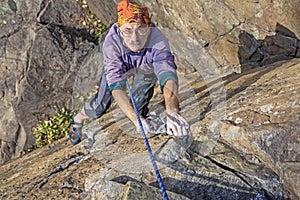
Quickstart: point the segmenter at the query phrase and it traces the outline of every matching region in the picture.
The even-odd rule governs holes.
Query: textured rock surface
[[[94,73],[88,74],[91,80],[96,80],[98,76],[97,71],[98,63],[92,63],[85,61],[94,55],[90,52],[97,51],[96,42],[86,31],[76,28],[76,21],[83,12],[79,4],[75,1],[17,1],[9,0],[2,3],[0,15],[1,20],[0,25],[0,77],[1,82],[0,87],[0,110],[2,114],[0,121],[0,164],[14,157],[18,157],[20,154],[34,143],[34,138],[31,132],[32,127],[36,125],[39,120],[43,120],[57,112],[61,107],[72,108],[72,93],[77,74],[80,68],[89,64],[87,69],[91,67]],[[93,88],[97,81],[91,82]],[[74,90],[78,92],[77,88],[82,86],[76,86]],[[87,84],[84,88],[88,89]]]
[[[180,80],[189,80],[182,83],[180,94],[182,98],[182,113],[190,122],[194,140],[187,153],[173,154],[162,154],[162,152],[182,152],[175,150],[180,146],[167,136],[163,135],[148,139],[153,151],[167,192],[173,192],[191,199],[299,199],[299,118],[300,114],[299,93],[299,75],[300,69],[299,58],[286,63],[279,63],[262,68],[254,69],[244,74],[231,75],[223,78],[216,82],[214,77],[205,81],[197,81],[198,74],[194,73],[189,75],[180,74]],[[21,159],[14,160],[1,167],[0,192],[2,198],[7,199],[11,197],[31,199],[36,197],[64,199],[65,198],[90,199],[121,199],[129,181],[142,184],[145,189],[148,185],[156,187],[159,192],[156,177],[142,139],[135,132],[127,118],[121,115],[120,109],[114,108],[111,112],[106,114],[100,119],[85,126],[84,132],[88,134],[88,139],[73,148],[66,138],[51,145],[24,155]],[[227,95],[224,113],[220,113],[221,108],[210,104],[214,101],[212,94],[222,85]],[[157,88],[151,107],[151,111],[162,112],[162,97]],[[135,196],[138,200],[146,191],[139,192],[135,190]],[[223,116],[217,117],[217,113]],[[217,131],[212,134],[211,130]]]
[[[300,199],[299,145],[300,95],[300,70],[299,59],[291,59],[299,56],[299,1],[219,1],[187,1],[183,7],[182,2],[159,0],[159,7],[155,1],[145,2],[153,15],[153,19],[169,38],[179,68],[181,109],[182,114],[189,122],[195,140],[185,154],[177,143],[167,136],[163,135],[149,139],[157,160],[159,168],[168,192],[173,192],[190,199]],[[54,113],[59,108],[65,107],[70,108],[77,105],[80,96],[93,88],[101,71],[101,54],[96,41],[90,37],[86,30],[76,28],[76,19],[84,12],[74,0],[22,1],[7,0],[1,5],[0,38],[0,110],[3,114],[0,119],[1,163],[18,156],[33,143],[31,128],[39,121]],[[150,185],[159,188],[142,139],[137,136],[132,125],[114,106],[104,117],[84,127],[88,137],[83,143],[72,148],[66,138],[44,148],[33,151],[0,167],[0,198],[5,199],[50,199],[122,199],[125,184],[130,181],[142,184],[145,189]],[[115,10],[103,12],[115,7],[116,1],[102,1],[92,6],[97,1],[90,1],[90,7],[102,17],[105,22],[112,24]],[[157,89],[149,109],[159,115],[163,110],[163,98]],[[141,194],[135,193],[138,199]],[[238,74],[230,72],[242,72]]]
[[[246,33],[251,35],[255,40],[262,40],[269,36],[274,36],[277,25],[279,24],[294,33],[298,39],[300,36],[300,0],[291,1],[287,0],[279,0],[245,1],[223,0],[220,1],[190,0],[184,2],[168,0],[148,1],[138,0],[135,2],[140,2],[148,7],[152,16],[152,20],[161,28],[168,29],[170,33],[174,31],[182,33],[184,37],[189,38],[197,42],[201,47],[205,47],[215,64],[223,74],[240,71],[240,61],[237,55],[241,43],[239,38],[241,34]],[[115,9],[108,13],[104,13],[98,8],[104,4],[98,1],[87,0],[91,9],[102,19],[108,22],[115,21],[117,14]],[[114,7],[118,1],[109,1],[104,3],[108,7]],[[299,49],[299,42],[289,45]],[[252,50],[259,53],[259,49],[253,45]],[[271,62],[279,61],[275,58],[270,58]],[[276,53],[279,53],[277,48]]]
[[[132,182],[130,181],[125,185],[122,200],[133,200],[139,197],[139,199],[161,199],[161,195],[162,195],[160,190],[152,186],[147,186],[143,184],[140,184],[136,182]],[[174,193],[169,192],[167,196],[171,199],[184,200],[188,200],[188,198]]]
[[[0,14],[2,16],[0,36],[1,82],[0,98],[2,114],[0,130],[1,134],[1,162],[18,156],[35,142],[30,130],[37,122],[56,112],[58,108],[64,107],[72,108],[72,96],[75,97],[74,105],[77,97],[94,87],[101,69],[97,63],[101,62],[96,43],[85,30],[76,28],[76,21],[84,11],[80,7],[75,1],[67,0],[60,2],[55,0],[26,2],[9,0],[4,2]],[[185,6],[176,5],[180,2],[158,1],[145,2],[153,16],[153,21],[157,23],[164,31],[169,38],[181,72],[188,73],[197,70],[203,78],[216,74],[208,66],[218,70],[222,74],[241,71],[240,64],[264,65],[283,59],[289,59],[293,57],[299,57],[299,23],[299,1],[281,1],[254,1],[242,2],[222,1],[218,2],[192,1],[186,2]],[[116,1],[108,1],[104,2],[88,1],[90,7],[105,23],[110,24],[116,20]],[[271,38],[265,41],[266,46],[276,46],[268,51],[261,44],[265,37]],[[284,27],[290,34],[279,34]],[[274,37],[277,24],[282,27]],[[272,55],[260,62],[256,62],[268,54]],[[190,45],[177,45],[186,42]],[[90,79],[93,83],[86,81]]]

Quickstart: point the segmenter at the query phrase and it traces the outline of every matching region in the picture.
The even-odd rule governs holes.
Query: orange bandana
[[[151,23],[151,19],[150,19],[147,7],[145,7],[141,6],[134,2],[129,2],[129,0],[122,0],[118,5],[117,9],[118,11],[118,25],[119,27],[123,25],[125,22],[129,22],[142,23],[147,24],[147,25]]]

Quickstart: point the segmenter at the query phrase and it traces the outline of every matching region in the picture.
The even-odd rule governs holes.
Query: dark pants
[[[157,79],[154,74],[136,74],[134,76],[132,88],[131,90],[138,110],[139,110],[139,114],[145,117],[148,113],[149,109],[148,110],[148,105],[153,95],[154,89]],[[100,118],[107,110],[111,104],[112,99],[112,95],[107,83],[105,73],[102,73],[99,83],[98,93],[94,95],[85,103],[84,108],[86,115],[93,119]]]

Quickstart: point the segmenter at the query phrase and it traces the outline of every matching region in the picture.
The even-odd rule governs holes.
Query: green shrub
[[[50,119],[39,123],[33,130],[33,134],[35,135],[36,139],[36,146],[39,148],[48,144],[50,144],[56,140],[68,135],[70,126],[72,119],[73,115],[71,111],[69,111],[62,109],[54,116]],[[88,30],[93,36],[97,38],[108,29],[95,14],[90,11],[86,1],[84,0],[76,0],[87,11],[81,18],[77,20],[77,23],[80,28],[84,28]],[[96,94],[97,88],[91,92]]]
[[[67,111],[66,109],[61,109],[57,114],[48,120],[39,123],[33,130],[33,134],[35,135],[36,139],[36,146],[39,148],[48,144],[50,144],[54,141],[68,135],[69,129],[72,119],[73,115],[71,111]]]
[[[87,29],[90,33],[92,35],[96,38],[99,38],[101,34],[105,32],[107,29],[107,28],[97,16],[92,12],[90,10],[85,0],[75,0],[78,1],[80,4],[87,12],[77,20],[78,27]]]

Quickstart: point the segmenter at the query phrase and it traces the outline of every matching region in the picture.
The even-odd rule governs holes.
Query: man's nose
[[[138,36],[137,31],[133,31],[131,38],[132,40],[137,41],[138,40]]]

